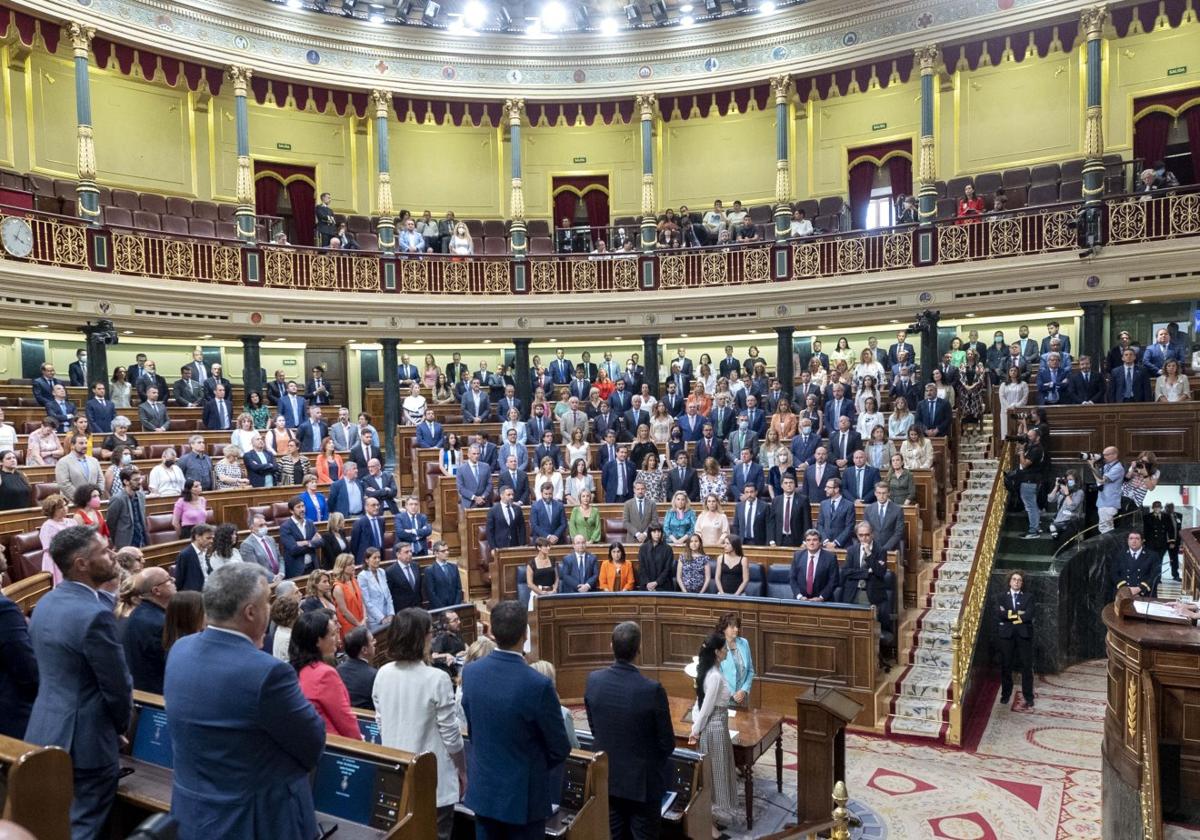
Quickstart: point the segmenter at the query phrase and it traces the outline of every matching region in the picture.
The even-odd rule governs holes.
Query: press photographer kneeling
[[[1055,515],[1050,527],[1050,533],[1056,542],[1065,542],[1070,540],[1082,529],[1084,522],[1084,492],[1077,472],[1070,468],[1065,475],[1056,478],[1053,488],[1047,498],[1047,504],[1056,507]]]

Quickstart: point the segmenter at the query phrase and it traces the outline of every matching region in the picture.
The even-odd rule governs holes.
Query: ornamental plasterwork
[[[333,87],[386,89],[423,96],[511,96],[514,77],[527,96],[601,97],[630,94],[651,87],[661,93],[714,88],[761,81],[781,73],[805,73],[901,53],[926,42],[976,36],[981,30],[1007,28],[1079,12],[1090,5],[1088,0],[919,0],[881,3],[874,0],[814,0],[767,17],[757,16],[699,24],[690,29],[649,29],[608,38],[590,34],[538,40],[490,33],[472,37],[419,27],[371,26],[364,22],[300,11],[259,0],[9,0],[36,15],[87,21],[101,34],[136,43],[149,43],[158,50],[214,65],[243,64],[269,76]]]

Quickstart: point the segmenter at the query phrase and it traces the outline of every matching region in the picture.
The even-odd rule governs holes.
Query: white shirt
[[[173,464],[169,468],[160,463],[152,469],[149,478],[149,487],[151,495],[162,496],[173,496],[181,494],[185,482],[185,478],[180,468]]]
[[[0,449],[16,450],[17,435],[13,426],[6,423],[0,423]]]

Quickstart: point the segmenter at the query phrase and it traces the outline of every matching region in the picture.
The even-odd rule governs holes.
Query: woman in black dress
[[[639,566],[637,574],[637,589],[645,591],[670,591],[675,569],[674,553],[670,545],[665,542],[663,526],[655,521],[649,528],[647,539],[639,546],[638,556]]]
[[[537,554],[527,563],[526,576],[526,584],[530,592],[529,608],[531,612],[537,596],[556,593],[559,587],[559,579],[557,566],[550,555],[550,542],[543,537],[539,537],[535,543]]]
[[[23,475],[17,468],[17,458],[16,453],[10,450],[0,451],[0,511],[27,508],[31,505],[29,484]]]
[[[742,595],[749,582],[749,566],[748,561],[743,552],[743,544],[740,536],[730,535],[724,539],[722,554],[717,558],[717,586],[719,594],[732,595]]]

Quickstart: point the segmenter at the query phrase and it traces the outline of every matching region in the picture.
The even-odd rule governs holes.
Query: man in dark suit
[[[59,384],[54,387],[52,397],[45,405],[46,415],[54,421],[59,431],[64,433],[69,432],[76,416],[76,404],[67,398],[65,386]]]
[[[87,385],[87,353],[85,349],[76,349],[76,360],[70,364],[68,369],[69,377],[69,382],[71,386],[82,387]]]
[[[286,393],[280,400],[278,404],[278,412],[284,416],[286,425],[289,429],[294,429],[300,425],[307,416],[307,402],[299,393],[296,383],[289,381],[286,386]]]
[[[825,484],[826,499],[821,502],[816,530],[820,533],[823,546],[828,549],[843,548],[849,544],[853,535],[855,520],[855,502],[841,496],[841,479],[832,479]]]
[[[432,549],[435,560],[425,571],[423,577],[423,591],[424,599],[430,610],[434,610],[457,605],[465,602],[458,566],[451,560],[449,547],[440,539],[433,544]]]
[[[827,372],[830,368],[830,361],[828,355],[823,352],[823,344],[819,339],[813,341],[810,353],[803,363],[803,368],[808,369],[811,360],[815,358]]]
[[[285,371],[281,369],[275,371],[274,379],[265,385],[266,389],[267,400],[270,406],[277,407],[281,401],[288,395],[288,382]],[[198,380],[202,383],[203,380]]]
[[[1153,597],[1161,572],[1161,557],[1154,552],[1146,550],[1141,533],[1134,531],[1128,534],[1126,548],[1117,553],[1110,563],[1110,601],[1121,589],[1127,589],[1136,597]]]
[[[817,530],[811,529],[805,533],[804,547],[794,553],[789,578],[792,593],[797,600],[806,601],[832,601],[838,580],[837,559],[833,552],[821,548],[821,536]]]
[[[640,648],[641,634],[637,623],[630,621],[617,624],[612,633],[613,664],[606,669],[592,672],[588,677],[585,693],[585,705],[589,727],[593,735],[593,750],[605,752],[610,758],[609,811],[609,828],[611,840],[640,840],[660,837],[661,800],[669,782],[674,737],[667,696],[661,684],[642,676],[634,664]]]
[[[875,487],[880,478],[880,471],[867,463],[865,450],[860,449],[853,452],[852,457],[852,464],[841,474],[841,480],[847,500],[852,502],[861,501],[865,504],[870,503],[874,497]]]
[[[904,367],[894,379],[891,386],[891,394],[893,405],[898,397],[903,397],[910,411],[914,411],[921,397],[922,391],[913,376],[913,370],[909,367]]]
[[[746,484],[742,489],[740,500],[735,507],[734,517],[731,526],[731,533],[740,537],[745,545],[765,545],[769,537],[770,523],[770,504],[764,500],[760,500],[753,484]]]
[[[368,430],[360,430],[358,443],[349,451],[349,459],[356,464],[361,475],[367,475],[368,467],[371,460],[377,460],[382,461],[382,453],[380,448],[375,442],[373,433]]]
[[[1029,337],[1029,329],[1027,325],[1023,324],[1018,327],[1019,337],[1017,341],[1021,356],[1026,359],[1029,364],[1037,361],[1041,354],[1040,345],[1037,341]]]
[[[835,465],[828,461],[828,450],[823,446],[818,446],[814,452],[813,459],[805,471],[804,484],[805,495],[812,501],[825,499],[825,486],[830,479],[839,477],[840,473]]]
[[[522,505],[528,505],[530,501],[530,489],[528,475],[520,466],[515,455],[509,455],[505,460],[504,468],[498,473],[498,488],[510,487],[513,491],[515,500]]]
[[[88,431],[94,434],[111,434],[113,420],[116,415],[116,411],[112,402],[106,398],[106,385],[102,382],[97,382],[92,389],[93,396],[87,402],[85,406],[85,412],[88,422]]]
[[[689,394],[691,390],[692,377],[679,366],[676,359],[671,365],[670,371],[665,381],[674,384],[677,393],[683,395]]]
[[[555,351],[555,359],[550,363],[549,370],[553,384],[558,385],[566,384],[570,381],[571,375],[575,367],[569,360],[565,359],[563,350],[560,348]]]
[[[566,541],[567,531],[567,523],[563,503],[554,499],[552,486],[548,483],[542,485],[540,499],[530,506],[530,528],[533,540],[543,537],[553,544],[558,544]]]
[[[395,541],[402,543],[409,543],[412,547],[414,556],[423,556],[427,554],[429,549],[428,538],[433,531],[426,515],[420,512],[420,505],[418,497],[413,494],[405,498],[403,508],[394,517]]]
[[[741,414],[745,414],[749,430],[753,432],[760,438],[765,437],[767,420],[765,411],[759,405],[761,400],[753,393],[745,394],[745,408],[739,412],[739,429],[741,420]]]
[[[669,471],[667,478],[667,498],[672,498],[677,491],[684,491],[692,502],[700,501],[699,494],[699,482],[697,470],[688,465],[688,457],[685,449],[680,449],[676,456],[676,466]]]
[[[569,593],[594,591],[598,586],[598,565],[596,555],[586,551],[586,539],[583,534],[576,534],[572,542],[573,550],[564,556],[560,566],[560,592]]]
[[[377,669],[370,664],[376,653],[376,641],[368,627],[359,625],[345,634],[344,641],[345,660],[337,667],[338,675],[345,685],[352,708],[374,710],[373,687]]]
[[[497,416],[502,422],[508,419],[510,410],[515,409],[518,413],[518,418],[523,420],[526,416],[523,402],[515,395],[515,387],[511,385],[506,385],[504,395],[499,401],[497,407]],[[580,399],[586,399],[586,392],[585,397]]]
[[[66,384],[55,377],[55,370],[53,364],[45,363],[41,365],[40,376],[33,381],[32,386],[33,396],[37,403],[44,408],[54,399],[54,387],[61,384],[65,390]]]
[[[206,401],[202,410],[202,424],[206,430],[229,430],[232,426],[232,405],[226,397],[225,387],[217,384],[213,397]]]
[[[745,487],[752,486],[760,496],[766,495],[766,485],[762,466],[754,460],[752,451],[748,448],[743,448],[740,453],[740,460],[732,466],[732,479],[729,486],[730,492],[733,498],[741,498]]]
[[[488,543],[491,549],[496,549],[528,544],[524,515],[520,506],[515,504],[511,487],[502,487],[500,491],[500,500],[489,509],[486,521],[486,534]]]
[[[181,378],[174,383],[171,394],[180,407],[194,407],[203,404],[206,395],[203,386],[203,380],[197,380],[194,376],[192,365],[185,365],[180,368]]]
[[[906,351],[908,360],[915,360],[915,347],[907,341],[907,331],[902,330],[897,332],[897,340],[888,348],[888,359],[890,364],[895,365],[899,363],[899,351],[902,350]]]
[[[364,497],[378,499],[382,510],[394,514],[398,513],[398,506],[396,502],[397,490],[394,474],[383,471],[380,459],[372,459],[368,464],[368,473],[359,481]]]
[[[491,414],[490,402],[487,392],[483,391],[477,379],[472,379],[468,390],[464,393],[461,401],[462,415],[461,422],[468,424],[476,424],[489,421]]]
[[[1043,405],[1055,405],[1063,400],[1063,391],[1067,385],[1067,374],[1062,368],[1061,354],[1053,351],[1047,358],[1046,364],[1039,367],[1035,385],[1037,393],[1038,402]]]
[[[251,487],[266,487],[268,477],[273,477],[275,470],[275,455],[266,449],[261,434],[253,438],[252,448],[243,455],[243,461]],[[347,465],[353,465],[352,461]]]
[[[1133,348],[1126,348],[1122,354],[1122,365],[1116,367],[1110,373],[1110,377],[1107,402],[1112,403],[1145,402],[1151,401],[1150,383],[1145,367],[1137,362],[1137,354]]]
[[[396,562],[387,568],[385,577],[392,599],[394,608],[397,613],[406,608],[423,606],[423,596],[422,571],[418,563],[413,561],[411,547],[406,544],[399,544],[396,549]]]
[[[949,432],[952,419],[952,411],[947,401],[937,396],[937,388],[932,382],[925,386],[925,398],[919,402],[916,408],[916,423],[924,430],[924,434],[928,437],[945,437]]]
[[[1031,596],[1023,590],[1023,575],[1015,571],[1009,577],[1009,585],[1006,591],[996,597],[992,609],[997,625],[997,642],[1001,671],[1001,688],[1000,703],[1007,704],[1010,700],[1013,688],[1012,673],[1014,666],[1020,665],[1022,673],[1022,691],[1026,708],[1034,707],[1033,682],[1033,636],[1034,604]]]
[[[1069,375],[1063,397],[1064,404],[1081,405],[1090,405],[1104,402],[1105,394],[1105,384],[1102,376],[1093,370],[1091,356],[1084,355],[1079,358],[1079,370]]]
[[[218,386],[223,386],[227,396],[232,394],[232,383],[222,375],[222,366],[218,363],[214,363],[210,368],[210,376],[203,381],[205,397],[211,399],[215,393]]]
[[[325,723],[301,690],[295,669],[261,649],[269,619],[270,593],[266,573],[256,564],[230,563],[215,570],[205,593],[206,630],[179,639],[171,651],[163,689],[171,741],[175,747],[171,814],[180,824],[179,840],[220,837],[224,840],[257,840],[266,830],[273,840],[310,840],[318,835],[310,775],[321,757],[325,741]]]
[[[166,607],[175,593],[174,581],[164,567],[150,566],[139,573],[134,587],[141,600],[121,626],[122,642],[134,689],[155,694],[162,694],[166,656],[162,641]]]
[[[178,591],[202,591],[207,572],[206,558],[213,541],[215,529],[206,523],[193,526],[190,543],[178,554],[174,568],[175,586]]]
[[[686,397],[677,391],[675,383],[672,381],[667,383],[666,392],[661,400],[664,404],[669,414],[673,417],[677,418],[684,412],[686,405]]]
[[[319,406],[310,404],[308,411],[308,418],[296,429],[301,451],[306,452],[319,452],[322,442],[329,432],[329,425],[323,420],[322,411]]]
[[[461,354],[457,352],[453,353],[451,363],[447,364],[445,370],[448,382],[452,385],[467,378],[468,374],[468,369],[466,365],[461,362]]]
[[[311,376],[306,382],[305,395],[307,401],[310,406],[318,406],[331,404],[332,399],[329,381],[325,377],[324,370],[320,365],[312,367]]]
[[[852,428],[849,417],[842,415],[834,426],[830,427],[828,446],[829,457],[839,470],[845,470],[852,464],[854,452],[862,450],[863,446],[861,437],[857,431]]]
[[[111,602],[96,591],[118,575],[115,557],[106,540],[91,528],[72,525],[55,535],[49,547],[50,556],[62,574],[64,581],[39,600],[29,630],[41,678],[23,740],[36,745],[61,747],[69,752],[73,771],[73,797],[70,809],[71,832],[74,838],[99,838],[117,792],[120,741],[130,727],[132,683],[120,641]]]
[[[631,394],[626,388],[625,381],[622,379],[616,382],[614,391],[610,395],[608,401],[611,409],[619,416],[624,414],[632,405]]]
[[[582,370],[584,379],[590,383],[594,383],[598,377],[599,368],[597,364],[591,361],[591,356],[589,351],[584,351],[581,355],[581,362],[576,365],[576,370]]]
[[[482,840],[523,840],[542,837],[551,808],[550,778],[553,770],[565,760],[570,751],[559,701],[553,682],[526,665],[522,651],[528,635],[528,606],[515,601],[502,601],[491,612],[492,634],[498,650],[464,667],[462,705],[473,747],[468,752],[468,782],[464,804],[476,814],[476,836]]]
[[[1042,338],[1040,348],[1040,353],[1044,355],[1048,353],[1053,349],[1051,346],[1052,342],[1057,339],[1060,343],[1060,350],[1064,353],[1071,353],[1071,342],[1067,335],[1060,333],[1060,325],[1058,321],[1049,321],[1046,326],[1048,335]]]
[[[362,565],[368,548],[378,548],[382,555],[385,548],[386,522],[380,515],[380,504],[377,498],[366,498],[364,504],[364,514],[356,519],[352,528],[350,542],[350,550],[355,556],[357,565]]]
[[[0,650],[5,651],[0,663],[0,707],[6,711],[0,718],[0,735],[21,740],[24,736],[32,707],[38,692],[39,680],[38,664],[29,636],[29,625],[19,605],[0,593]],[[6,571],[5,549],[0,543],[0,575]]]
[[[316,568],[317,553],[323,541],[314,524],[305,518],[305,506],[303,498],[295,497],[288,503],[293,515],[279,524],[279,537],[285,565],[285,577],[290,578],[299,576]]]
[[[617,503],[622,503],[631,497],[633,493],[633,482],[636,476],[636,469],[628,460],[628,450],[624,445],[617,448],[617,455],[615,460],[606,462],[602,470],[602,485],[606,502]]]
[[[959,380],[959,368],[952,363],[952,355],[949,351],[943,354],[939,368],[942,372],[943,379],[946,384],[953,387]]]
[[[856,526],[856,540],[847,550],[845,562],[839,571],[840,601],[848,604],[873,605],[876,609],[876,617],[883,633],[892,633],[892,610],[888,595],[888,588],[893,579],[888,571],[886,554],[874,539],[873,531],[869,523],[863,522]]]
[[[874,489],[874,501],[865,506],[863,520],[872,526],[875,541],[885,553],[900,549],[905,535],[903,507],[891,500],[889,486],[886,481],[877,480]]]
[[[731,434],[737,423],[737,412],[729,403],[727,395],[719,395],[716,399],[714,406],[706,419],[713,427],[715,437],[723,441]]]
[[[632,399],[631,408],[622,415],[621,421],[628,439],[632,440],[636,435],[638,428],[642,425],[650,426],[650,413],[641,407],[641,395],[634,395]]]
[[[436,419],[435,411],[431,408],[426,408],[423,421],[417,425],[415,432],[415,439],[417,448],[428,448],[441,447],[444,440],[444,435],[442,426]],[[338,437],[335,433],[334,438],[336,443]],[[339,447],[339,449],[350,447]]]
[[[725,355],[719,363],[719,376],[724,377],[728,377],[730,372],[735,371],[741,372],[741,362],[734,354],[733,348],[730,344],[725,347]]]
[[[768,545],[799,547],[805,533],[811,528],[811,518],[810,503],[807,497],[797,490],[795,477],[790,473],[785,473],[781,479],[781,492],[771,501],[768,522]]]
[[[820,436],[813,433],[811,420],[803,418],[800,422],[797,434],[793,436],[790,446],[793,464],[798,467],[802,464],[811,464],[815,459],[815,453],[822,443]]]
[[[695,443],[693,451],[693,464],[697,470],[702,469],[707,459],[711,457],[715,459],[720,466],[728,466],[731,460],[724,444],[716,437],[715,432],[711,424],[705,424],[702,430],[701,436]]]
[[[759,447],[759,436],[750,426],[747,412],[743,411],[738,414],[736,430],[730,432],[725,442],[729,460],[723,463],[733,462],[739,459],[743,449],[750,449],[752,456],[757,456]]]
[[[833,430],[839,428],[840,417],[846,417],[852,426],[857,414],[853,399],[846,397],[846,390],[844,385],[837,383],[832,388],[831,398],[826,402],[824,411],[825,415],[825,429]]]

